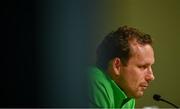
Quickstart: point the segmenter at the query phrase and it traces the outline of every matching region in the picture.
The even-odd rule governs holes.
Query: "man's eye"
[[[143,65],[138,67],[141,69],[146,69],[148,67],[144,65]]]

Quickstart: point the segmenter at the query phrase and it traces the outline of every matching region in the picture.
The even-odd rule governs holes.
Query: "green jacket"
[[[133,98],[128,98],[126,95],[117,85],[106,73],[101,71],[101,70],[96,67],[92,67],[89,71],[89,75],[90,79],[89,84],[90,87],[89,92],[89,97],[90,105],[91,107],[100,108],[134,108],[135,104],[135,99]]]

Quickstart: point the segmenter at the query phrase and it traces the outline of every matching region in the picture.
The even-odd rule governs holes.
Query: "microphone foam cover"
[[[159,101],[161,98],[161,96],[157,94],[154,94],[153,97],[154,100]]]

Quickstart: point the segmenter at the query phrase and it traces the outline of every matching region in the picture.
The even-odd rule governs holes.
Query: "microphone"
[[[174,107],[176,108],[180,108],[178,106],[164,99],[162,99],[160,95],[156,94],[154,94],[153,97],[154,100],[158,101],[162,101],[169,104]]]

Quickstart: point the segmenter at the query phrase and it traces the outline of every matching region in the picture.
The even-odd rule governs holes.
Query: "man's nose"
[[[153,68],[149,68],[146,75],[146,80],[150,82],[151,81],[155,79],[152,69]]]

